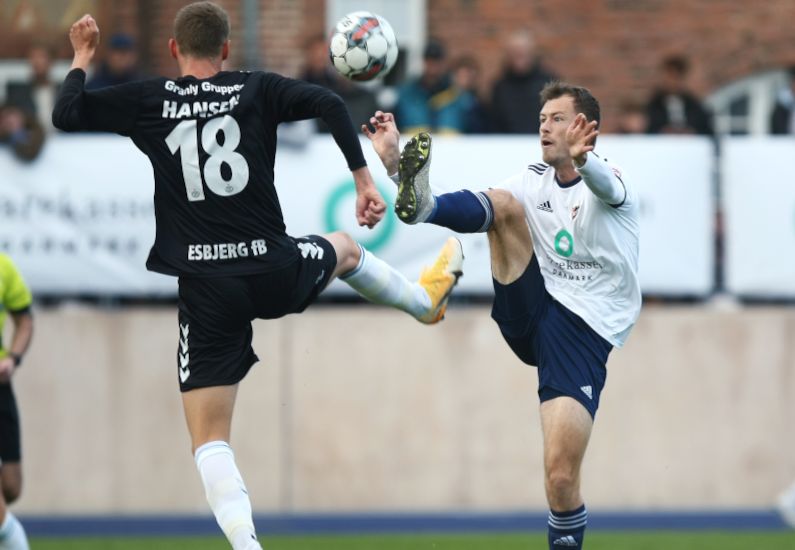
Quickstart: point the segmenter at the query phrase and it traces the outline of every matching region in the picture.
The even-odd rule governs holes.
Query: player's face
[[[574,106],[574,99],[569,96],[564,96],[545,103],[540,114],[540,135],[544,162],[553,166],[557,165],[563,162],[571,162],[569,148],[566,139],[566,131],[573,122],[577,115]]]

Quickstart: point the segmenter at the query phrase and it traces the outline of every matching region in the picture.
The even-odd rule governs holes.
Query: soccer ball
[[[339,20],[331,34],[329,45],[330,58],[336,70],[346,78],[357,81],[368,81],[384,78],[394,66],[398,56],[398,48],[395,35],[390,25],[385,19],[370,12],[358,11],[349,14]]]

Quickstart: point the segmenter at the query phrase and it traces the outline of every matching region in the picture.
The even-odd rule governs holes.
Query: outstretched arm
[[[374,149],[381,159],[386,169],[389,176],[397,174],[399,166],[400,152],[399,144],[400,134],[397,128],[394,115],[391,113],[384,113],[381,111],[377,111],[370,121],[376,132],[371,132],[366,125],[362,125],[362,131],[371,141]]]
[[[377,111],[370,121],[376,131],[372,133],[366,125],[362,125],[362,132],[370,139],[375,151],[379,156],[390,178],[395,184],[399,186],[399,164],[401,152],[399,143],[400,137],[394,114]],[[436,186],[430,185],[433,196],[443,195],[446,191]]]
[[[347,161],[354,178],[357,193],[356,216],[360,226],[374,227],[383,217],[386,210],[386,204],[376,187],[365,161],[360,141],[346,106],[338,95],[325,88],[302,81],[271,75],[264,91],[269,100],[266,104],[270,107],[276,123],[308,119],[319,117],[328,125],[332,135]]]
[[[588,122],[586,116],[580,112],[568,129],[566,136],[574,167],[594,194],[603,201],[612,206],[619,206],[623,204],[626,198],[626,190],[624,184],[614,172],[610,166],[593,155],[588,155],[594,148],[593,141],[599,134],[596,121]]]
[[[386,203],[377,188],[373,180],[368,168],[365,166],[352,172],[356,187],[357,195],[356,210],[357,220],[360,226],[366,226],[371,229],[382,219],[386,211]]]
[[[14,325],[14,334],[11,345],[8,350],[8,355],[5,359],[0,359],[0,383],[9,383],[16,367],[21,363],[22,357],[28,347],[31,340],[33,329],[33,321],[31,313],[27,309],[21,312],[11,313],[12,320]]]
[[[99,30],[95,20],[90,15],[86,15],[72,26],[70,37],[75,53],[72,68],[60,89],[52,115],[53,124],[58,129],[69,132],[82,131],[105,131],[128,135],[133,129],[139,104],[138,100],[142,89],[142,82],[137,82],[86,92],[84,88],[86,73],[99,42]]]
[[[71,69],[81,69],[86,73],[95,53],[99,42],[100,33],[96,22],[91,16],[87,14],[74,24],[70,31],[70,39],[75,51],[75,55]]]

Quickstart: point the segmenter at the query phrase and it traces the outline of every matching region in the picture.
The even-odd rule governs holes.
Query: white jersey
[[[618,348],[622,347],[640,312],[642,298],[638,278],[639,222],[639,205],[634,189],[621,170],[593,153],[589,153],[585,165],[577,171],[581,176],[568,184],[559,184],[554,168],[544,164],[531,165],[525,171],[502,182],[494,188],[507,190],[522,204],[533,240],[534,249],[547,290],[552,297],[583,319],[597,333]]]

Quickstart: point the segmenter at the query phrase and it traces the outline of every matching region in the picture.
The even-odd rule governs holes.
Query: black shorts
[[[258,359],[251,345],[253,333],[251,323],[255,319],[276,319],[291,313],[300,313],[316,300],[319,293],[326,287],[337,264],[336,253],[331,243],[319,236],[311,235],[293,239],[301,252],[296,262],[275,272],[244,276],[205,278],[180,277],[179,282],[179,341],[177,359],[180,388],[182,392],[201,387],[232,385],[243,379],[251,367]]]
[[[21,458],[20,425],[18,411],[14,393],[11,384],[0,384],[0,459],[4,462],[19,462]]]
[[[600,395],[606,380],[606,364],[612,345],[597,333],[581,318],[552,297],[546,290],[543,278],[535,254],[525,272],[519,279],[508,285],[503,285],[494,280],[495,296],[492,316],[499,326],[504,338],[516,355],[526,364],[538,367],[539,381],[539,396],[542,402],[561,396],[569,396],[582,403],[593,418],[598,408]]]

